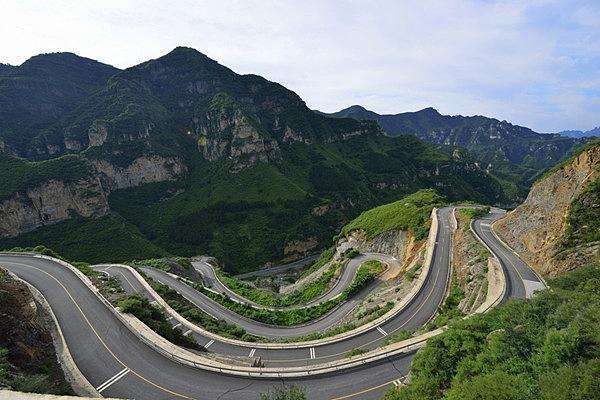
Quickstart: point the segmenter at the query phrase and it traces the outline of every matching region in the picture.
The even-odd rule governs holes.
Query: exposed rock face
[[[99,122],[95,122],[88,131],[88,136],[89,146],[100,146],[105,143],[108,136],[108,129],[105,124]]]
[[[197,131],[201,133],[198,142],[198,148],[206,159],[212,161],[224,158],[232,159],[234,163],[232,167],[232,172],[238,172],[259,162],[277,161],[281,160],[281,154],[277,141],[268,138],[260,133],[255,122],[239,109],[221,109],[208,112],[205,118],[195,120]]]
[[[16,192],[8,199],[0,202],[0,237],[12,237],[33,230],[42,226],[49,225],[66,220],[75,216],[90,218],[95,218],[107,215],[109,208],[107,197],[113,190],[138,186],[148,183],[174,180],[186,172],[187,168],[180,159],[172,157],[149,156],[135,159],[131,164],[125,167],[116,166],[104,160],[96,160],[91,162],[96,166],[97,173],[86,178],[73,183],[69,183],[61,180],[50,180],[33,187]]]
[[[167,181],[175,179],[187,171],[187,168],[180,159],[172,157],[168,158],[153,155],[135,159],[131,164],[126,167],[120,167],[103,160],[92,161],[103,178],[103,181],[107,183],[107,189],[110,191],[119,189],[139,186],[148,183]]]
[[[560,259],[557,257],[558,247],[564,237],[567,226],[567,220],[573,200],[579,197],[589,184],[598,178],[600,174],[600,146],[595,146],[585,151],[564,166],[533,186],[525,202],[507,215],[495,225],[497,231],[503,239],[517,251],[531,266],[544,275],[555,276],[577,267],[590,260],[598,254],[598,246],[593,245],[578,249],[568,257]]]
[[[350,248],[354,248],[363,253],[371,252],[387,254],[395,257],[400,260],[404,259],[407,248],[410,244],[414,242],[414,238],[405,231],[395,230],[384,232],[370,240],[366,236],[363,231],[355,231],[350,232],[347,238],[341,238],[338,244],[338,253],[341,254]]]
[[[8,349],[7,364],[2,366],[6,374],[2,381],[2,389],[8,389],[23,388],[23,379],[36,380],[36,390],[53,393],[67,391],[68,385],[59,364],[58,364],[51,334],[51,323],[50,316],[45,313],[42,307],[38,307],[26,285],[14,279],[4,270],[0,268],[0,318],[2,322],[0,326],[0,348]],[[7,398],[19,398],[19,395],[9,394]],[[1,392],[0,398],[4,398]],[[43,382],[40,378],[44,378]]]
[[[108,211],[108,204],[98,176],[72,183],[66,183],[62,181],[53,180],[46,182],[39,186],[17,193],[11,198],[0,203],[0,237],[15,236],[21,233],[33,230],[41,226],[48,225],[65,220],[74,215],[85,217],[99,217],[105,215]]]
[[[294,241],[287,243],[284,248],[284,257],[283,262],[288,262],[297,260],[308,256],[312,250],[313,250],[317,247],[319,243],[315,237],[310,237],[305,240]]]

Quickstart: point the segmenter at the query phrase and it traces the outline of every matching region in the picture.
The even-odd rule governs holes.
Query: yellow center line
[[[125,368],[129,368],[130,372],[145,382],[155,387],[172,395],[191,400],[195,400],[195,398],[170,390],[150,380],[134,370],[121,360],[116,355],[108,346],[93,326],[88,318],[69,291],[59,280],[47,272],[39,268],[30,265],[13,262],[10,263],[12,264],[36,270],[48,276],[56,282],[65,292],[71,300],[97,338],[114,359]],[[394,380],[347,395],[340,397],[329,399],[332,400],[342,400],[375,390],[388,385],[392,384]]]
[[[56,278],[47,272],[39,268],[29,265],[14,262],[13,264],[22,266],[28,268],[34,269],[48,276],[55,281],[61,286],[73,303],[100,342],[116,361],[124,367],[130,369],[132,374],[133,374],[147,383],[155,387],[172,395],[187,399],[194,400],[194,398],[165,388],[143,376],[130,367],[124,362],[119,359],[116,354],[112,351],[101,337],[88,318],[76,301],[67,288]]]
[[[338,397],[332,398],[329,400],[341,400],[346,399],[360,395],[371,391],[376,390],[389,385],[394,384],[392,383],[398,379],[394,379],[394,380],[366,389],[346,395]]]

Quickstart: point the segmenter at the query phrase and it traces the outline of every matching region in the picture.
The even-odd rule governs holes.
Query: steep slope
[[[393,136],[401,134],[411,134],[431,143],[462,147],[468,150],[472,155],[483,163],[485,169],[509,183],[518,183],[517,192],[523,196],[537,174],[555,164],[570,153],[576,145],[583,143],[581,139],[566,138],[556,134],[539,134],[527,128],[483,116],[474,116],[470,117],[442,115],[433,108],[428,108],[415,112],[409,112],[392,115],[379,115],[360,106],[354,106],[329,115],[336,117],[352,118],[377,121],[387,133]]]
[[[109,77],[119,71],[114,67],[70,53],[54,53],[39,55],[31,58],[17,67],[7,66],[0,69],[0,150],[17,155],[39,159],[66,152],[80,150],[81,146],[66,134],[58,140],[48,141],[43,136],[44,130],[57,121],[93,91],[104,85]]]
[[[363,210],[424,188],[434,188],[449,199],[469,199],[490,203],[507,201],[497,181],[462,151],[444,152],[411,136],[388,137],[375,122],[317,115],[292,91],[256,75],[240,75],[191,48],[176,48],[167,55],[118,72],[46,126],[35,139],[45,143],[76,143],[78,154],[58,157],[37,164],[6,155],[0,161],[3,165],[19,164],[23,174],[2,174],[0,206],[14,214],[0,213],[17,230],[3,230],[0,246],[31,246],[45,242],[70,257],[72,252],[94,259],[119,260],[162,252],[186,255],[207,253],[220,258],[231,271],[242,272],[276,260],[292,260],[307,252],[318,250],[343,224]],[[38,201],[27,193],[36,193],[57,176],[38,173],[47,162],[53,162],[60,181],[75,183],[82,181],[97,182],[100,189],[87,192],[71,190],[76,196],[36,214]],[[120,248],[117,255],[104,252],[96,237],[106,237],[105,232],[94,232],[93,225],[120,238],[132,236],[132,253]],[[98,208],[103,212],[85,213],[77,205],[86,204],[93,196],[108,200],[108,208]],[[60,235],[75,231],[80,233],[76,242],[62,240]],[[65,146],[58,146],[56,155],[71,151]],[[83,176],[71,176],[84,167],[89,171]],[[76,169],[64,160],[79,160]],[[143,235],[147,243],[137,240]]]
[[[51,318],[34,299],[26,285],[10,276],[4,269],[0,269],[0,315],[2,319],[0,326],[0,388],[27,392],[61,394],[74,394],[58,362],[51,332],[54,323]]]
[[[533,267],[544,275],[555,276],[588,263],[600,255],[600,143],[596,142],[587,146],[587,148],[562,165],[550,172],[533,186],[525,202],[497,223],[497,230],[503,238],[510,245]]]

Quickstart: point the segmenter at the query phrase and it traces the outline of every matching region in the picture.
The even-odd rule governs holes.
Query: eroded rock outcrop
[[[127,166],[119,166],[104,160],[95,160],[91,162],[95,169],[90,175],[73,183],[65,179],[51,179],[30,187],[19,190],[0,202],[0,237],[13,237],[40,227],[64,221],[73,217],[96,218],[106,215],[109,211],[108,196],[113,190],[134,187],[149,183],[174,180],[187,172],[187,168],[179,158],[173,157],[163,157],[154,155],[139,157]]]
[[[376,236],[372,239],[369,239],[362,230],[353,230],[348,236],[340,239],[337,249],[340,254],[351,248],[353,248],[363,253],[380,253],[390,255],[400,260],[404,259],[408,247],[414,245],[414,239],[411,233],[400,230],[392,230],[384,232]]]
[[[544,275],[555,276],[584,264],[598,254],[598,243],[588,243],[575,249],[567,256],[559,257],[558,253],[562,251],[561,247],[568,225],[568,218],[571,211],[572,204],[586,189],[593,182],[597,180],[600,175],[600,146],[594,146],[583,152],[569,162],[540,181],[533,186],[525,202],[514,210],[508,213],[506,217],[495,224],[496,230],[504,240],[520,254],[531,266]],[[585,207],[595,207],[592,203]]]
[[[38,186],[17,192],[10,198],[0,203],[0,237],[7,237],[16,236],[21,233],[33,230],[41,226],[48,225],[65,220],[76,215],[83,217],[99,217],[105,215],[108,211],[108,205],[105,193],[98,177],[94,176],[71,183],[58,180],[50,180]]]
[[[167,181],[174,180],[186,172],[187,168],[180,159],[173,157],[163,157],[154,155],[136,158],[132,163],[125,167],[118,166],[105,160],[97,160],[92,162],[100,174],[107,187],[108,191],[139,186],[148,183]]]

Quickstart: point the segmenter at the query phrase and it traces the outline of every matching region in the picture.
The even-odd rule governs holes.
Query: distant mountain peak
[[[431,115],[441,115],[438,110],[432,107],[427,107],[425,108],[420,110],[415,113],[421,113]]]
[[[349,107],[343,110],[346,111],[366,111],[371,112],[373,111],[369,110],[364,107],[360,105],[353,105]]]

